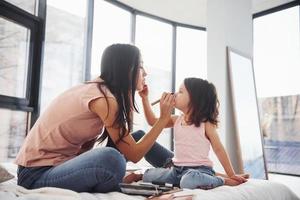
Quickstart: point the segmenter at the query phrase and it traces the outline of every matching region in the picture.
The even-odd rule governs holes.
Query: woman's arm
[[[147,97],[146,98],[142,98],[142,102],[145,116],[147,121],[150,126],[153,126],[158,119],[155,115],[153,111],[152,110],[151,106]],[[169,128],[174,126],[174,122],[175,122],[178,116],[174,115],[171,115],[169,118],[168,122],[164,128]]]
[[[97,138],[95,138],[91,140],[86,142],[82,145],[80,151],[79,149],[78,155],[83,153],[93,148],[93,147],[95,143]]]
[[[125,157],[129,160],[135,163],[139,161],[150,149],[155,142],[157,138],[164,128],[168,122],[173,106],[174,99],[173,95],[167,94],[163,94],[162,100],[160,104],[161,108],[161,115],[155,123],[152,128],[143,138],[136,143],[131,134],[127,133],[125,137],[117,143],[116,143],[119,139],[120,128],[112,126],[114,122],[116,117],[116,113],[118,112],[118,105],[115,99],[108,98],[108,107],[105,98],[100,98],[95,100],[90,103],[90,109],[94,112],[100,117],[104,124],[107,130],[110,137],[116,145],[116,146]]]
[[[223,167],[225,171],[229,178],[235,179],[241,183],[246,181],[246,179],[244,177],[236,175],[233,168],[228,155],[226,151],[219,138],[218,134],[216,130],[216,126],[213,124],[209,122],[206,122],[205,125],[205,131],[206,135],[210,141],[210,142],[215,153]]]

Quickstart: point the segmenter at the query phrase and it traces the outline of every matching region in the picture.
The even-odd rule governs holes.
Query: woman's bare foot
[[[130,173],[130,174],[124,176],[123,179],[123,183],[131,183],[136,182],[140,180],[142,180],[143,175],[141,174]]]

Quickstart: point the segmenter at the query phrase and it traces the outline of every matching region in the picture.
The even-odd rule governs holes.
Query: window
[[[35,12],[37,5],[35,5],[39,2],[35,0],[4,0],[26,11],[34,15],[37,12]]]
[[[86,12],[87,0],[79,0],[75,1],[67,0],[47,0],[47,13],[44,57],[43,68],[41,102],[41,112],[45,109],[50,102],[59,94],[67,89],[84,81],[85,64],[84,59],[84,52],[86,25]]]
[[[41,113],[51,101],[63,91],[85,80],[87,63],[85,59],[89,59],[88,51],[90,42],[87,32],[91,17],[87,12],[91,7],[88,0],[79,0],[75,1],[69,0],[6,0],[0,2],[0,36],[1,42],[0,47],[0,116],[6,116],[0,122],[0,161],[14,157],[23,139],[27,132],[30,119],[34,122],[38,116],[39,112],[38,108],[41,104]],[[100,74],[100,62],[104,48],[114,43],[130,43],[133,35],[135,35],[136,46],[140,48],[148,75],[147,80],[150,90],[150,100],[157,100],[164,91],[172,92],[172,70],[173,28],[170,24],[138,15],[135,22],[132,17],[136,12],[131,8],[126,10],[126,6],[121,8],[103,0],[94,1],[93,26],[93,36],[91,62],[91,77],[94,78]],[[179,27],[177,31],[177,77],[178,83],[183,77],[192,76],[206,77],[206,32]],[[141,113],[134,116],[134,130],[142,129],[146,131],[150,129],[144,118],[140,98],[137,97],[139,109]],[[166,128],[157,141],[171,150],[171,130]],[[44,18],[35,16],[38,2],[41,8],[41,16],[47,10],[45,34],[45,42],[43,38],[43,26]],[[43,63],[42,77],[40,75],[42,54],[44,56]],[[154,111],[159,116],[159,108],[155,105]],[[132,25],[136,27],[136,33],[132,33]],[[40,78],[42,83],[40,93]],[[44,49],[41,47],[44,41]],[[195,64],[200,68],[194,68]],[[189,54],[185,52],[192,50]]]
[[[0,123],[0,160],[1,162],[5,162],[12,161],[16,156],[21,146],[25,136],[27,132],[28,118],[28,112],[17,111],[13,111],[8,109],[0,109],[0,114],[1,118]]]
[[[92,54],[92,58],[91,75],[92,79],[100,75],[100,67],[102,54],[105,48],[110,45],[116,43],[130,43],[131,17],[130,13],[107,2],[103,1],[94,1],[94,10],[93,35]]]
[[[260,17],[254,19],[254,67],[256,82],[257,94],[259,102],[261,122],[265,145],[265,150],[268,169],[270,172],[274,172],[300,175],[300,86],[299,72],[300,60],[300,47],[299,6],[295,6],[290,8]]]
[[[176,62],[176,90],[178,89],[181,83],[183,83],[184,78],[190,77],[194,77],[206,79],[207,77],[207,56],[206,47],[207,49],[206,40],[207,42],[206,36],[206,32],[204,31],[193,29],[181,27],[177,27]]]
[[[42,27],[42,20],[35,16],[29,13],[25,13],[22,9],[15,6],[5,1],[0,1],[0,87],[0,114],[1,118],[0,123],[0,162],[5,162],[13,160],[18,152],[27,132],[31,117],[36,115],[38,106],[36,101],[38,86],[38,73],[40,70],[40,64],[42,40],[40,36]],[[33,1],[19,1],[20,5],[26,6],[30,6]]]
[[[13,97],[26,98],[26,88],[28,65],[28,60],[30,37],[30,30],[27,28],[11,21],[0,17],[0,37],[1,41],[0,46],[0,94]]]
[[[194,77],[206,79],[207,77],[207,47],[206,42],[207,40],[205,31],[181,27],[177,27],[176,50],[176,86],[175,91],[179,91],[178,90],[184,79],[190,77]],[[175,112],[178,116],[181,112],[176,109]]]
[[[137,16],[136,21],[136,45],[140,48],[145,68],[148,74],[146,78],[146,82],[149,88],[149,96],[150,102],[159,98],[163,92],[171,92],[172,90],[172,26],[168,24],[142,16]],[[142,106],[141,102],[138,102],[141,99],[137,97],[138,107],[140,108],[140,114],[136,114],[134,117],[135,126],[133,127],[136,129],[141,129],[146,131],[150,129],[144,117],[143,112]],[[158,142],[170,150],[171,144],[170,137],[171,139],[171,133],[170,129],[165,129],[158,138]],[[159,116],[159,108],[158,104],[152,108],[155,113],[158,118]]]

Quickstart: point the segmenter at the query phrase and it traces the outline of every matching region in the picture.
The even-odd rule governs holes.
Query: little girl
[[[228,156],[219,138],[216,130],[218,123],[218,108],[219,104],[216,91],[214,85],[205,80],[198,78],[186,78],[175,95],[175,107],[184,113],[180,116],[172,115],[166,127],[174,127],[174,156],[172,159],[174,165],[170,168],[155,168],[146,170],[143,176],[143,182],[157,182],[168,183],[182,187],[192,189],[197,188],[208,189],[217,187],[223,185],[238,185],[246,181],[247,175],[237,175],[234,171]],[[153,125],[157,120],[151,108],[148,98],[148,89],[146,85],[143,90],[139,92],[143,102],[143,106],[146,118],[149,125]],[[222,177],[217,176],[213,168],[213,163],[208,157],[211,145],[227,175]]]

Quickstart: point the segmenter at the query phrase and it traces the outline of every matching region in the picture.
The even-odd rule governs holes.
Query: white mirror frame
[[[251,57],[245,55],[227,46],[227,51],[228,67],[230,87],[232,98],[234,118],[234,122],[236,130],[238,143],[237,145],[241,160],[239,164],[243,172],[241,173],[249,173],[251,178],[268,179],[268,176],[263,145],[263,140],[260,122],[255,83],[253,66]]]

